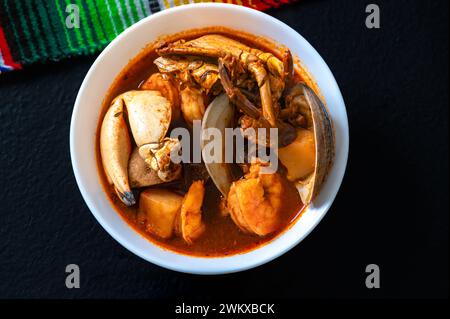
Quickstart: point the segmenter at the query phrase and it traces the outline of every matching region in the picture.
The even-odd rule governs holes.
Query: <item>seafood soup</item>
[[[292,56],[288,48],[270,41],[244,32],[218,27],[209,27],[166,36],[151,43],[118,74],[104,100],[96,138],[98,170],[104,189],[116,210],[130,226],[153,243],[166,249],[193,256],[217,257],[246,252],[265,244],[287,229],[300,218],[302,212],[318,194],[332,164],[334,153],[334,138],[331,120],[325,107],[318,95],[318,89],[307,72]],[[205,137],[205,132],[214,132],[214,142],[221,142],[211,155],[209,141]],[[234,133],[231,139],[226,138],[228,128]],[[224,149],[234,150],[229,154]],[[176,132],[187,132],[181,136]]]

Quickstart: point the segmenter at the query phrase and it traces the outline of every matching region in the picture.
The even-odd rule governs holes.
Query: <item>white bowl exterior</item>
[[[202,3],[182,6],[160,12],[144,19],[127,29],[105,48],[91,67],[82,84],[76,100],[72,116],[70,135],[70,145],[72,164],[78,185],[83,197],[92,213],[109,234],[125,247],[137,255],[148,261],[166,268],[187,273],[206,274],[228,273],[249,269],[270,261],[292,248],[310,233],[328,211],[337,193],[343,178],[347,161],[349,142],[347,117],[344,102],[337,84],[327,65],[311,45],[293,29],[278,20],[258,11],[240,6],[214,3]],[[293,54],[299,57],[317,83],[325,100],[334,124],[336,139],[336,152],[335,161],[327,180],[318,196],[302,216],[291,228],[269,243],[252,251],[227,257],[209,258],[195,257],[179,254],[162,248],[147,240],[130,227],[112,207],[101,185],[96,163],[95,138],[101,105],[105,95],[115,78],[131,59],[138,54],[145,45],[162,35],[167,35],[190,29],[216,25],[223,26],[267,37],[290,48]]]

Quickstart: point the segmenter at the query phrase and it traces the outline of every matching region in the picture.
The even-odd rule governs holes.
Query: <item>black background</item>
[[[110,298],[137,298],[186,297],[206,300],[210,298],[317,298],[448,297],[448,55],[448,1],[398,1],[305,0],[267,12],[299,31],[317,50],[329,65],[339,84],[347,106],[350,128],[350,150],[348,166],[342,187],[332,207],[320,225],[299,245],[273,262],[242,273],[218,276],[200,276],[177,273],[150,264],[132,254],[111,238],[92,216],[79,193],[71,168],[69,148],[69,128],[73,104],[80,85],[95,57],[76,58],[57,63],[32,66],[21,72],[0,75],[0,297],[17,298]],[[381,267],[381,289],[368,290],[365,286],[365,267],[372,262]],[[72,263],[79,264],[81,271],[81,288],[69,290],[65,286],[65,266]],[[365,7],[373,1],[381,8],[381,29],[367,29]]]

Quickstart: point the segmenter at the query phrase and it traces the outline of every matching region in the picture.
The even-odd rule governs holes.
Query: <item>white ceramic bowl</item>
[[[296,245],[306,237],[322,219],[330,207],[337,193],[344,175],[347,161],[349,140],[347,116],[343,99],[337,84],[329,68],[313,47],[300,35],[287,25],[268,15],[242,6],[215,3],[186,5],[163,11],[146,18],[127,29],[105,48],[96,60],[85,77],[78,94],[72,115],[70,135],[70,145],[72,165],[78,185],[83,197],[92,213],[107,232],[127,249],[146,260],[163,267],[182,272],[201,274],[218,274],[240,271],[255,267],[270,261],[284,253]],[[333,168],[319,195],[302,216],[291,228],[269,243],[252,251],[227,257],[213,258],[192,257],[165,250],[145,239],[130,227],[113,208],[102,188],[97,170],[95,151],[95,136],[102,101],[113,80],[132,57],[136,55],[147,44],[159,36],[178,32],[189,29],[217,25],[232,28],[267,37],[287,46],[298,56],[316,81],[327,104],[334,124],[336,137],[336,156]]]

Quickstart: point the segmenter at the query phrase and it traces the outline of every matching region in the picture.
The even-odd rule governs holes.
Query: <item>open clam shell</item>
[[[325,106],[313,90],[306,85],[301,84],[304,96],[309,106],[311,114],[307,114],[312,118],[312,128],[314,132],[315,148],[315,160],[314,171],[307,178],[296,181],[296,186],[302,201],[306,205],[310,204],[319,192],[327,176],[333,162],[335,145],[334,136],[334,132],[331,119]],[[211,162],[206,157],[204,145],[210,141],[204,138],[204,133],[207,128],[215,128],[220,130],[223,139],[225,136],[225,127],[232,127],[232,120],[234,116],[234,107],[230,104],[226,95],[223,94],[218,97],[209,105],[203,118],[202,127],[202,154],[206,168],[216,186],[226,198],[233,181],[232,165],[225,163],[222,158],[222,163]],[[226,142],[222,140],[222,146]],[[223,151],[222,156],[226,153]]]
[[[307,178],[301,181],[297,181],[296,185],[303,203],[306,205],[312,202],[312,201],[319,192],[327,176],[332,164],[334,158],[335,148],[334,132],[331,119],[326,108],[320,99],[311,88],[304,84],[300,84],[302,85],[305,98],[310,108],[313,125],[316,151],[314,172]]]
[[[221,193],[226,197],[233,181],[233,177],[231,165],[225,162],[225,128],[233,128],[232,123],[234,116],[234,108],[231,104],[227,95],[225,94],[221,94],[213,100],[207,108],[202,120],[201,144],[202,152],[202,156],[205,163],[205,166],[212,180]],[[206,153],[205,145],[212,141],[206,137],[208,128],[217,129],[220,131],[222,150],[222,158],[215,162],[211,162],[210,155]]]

